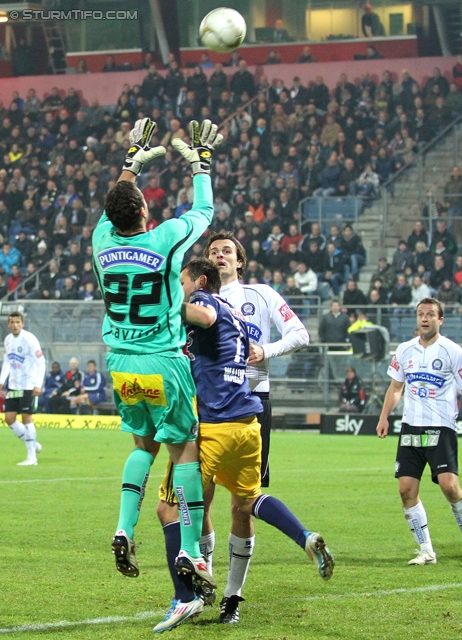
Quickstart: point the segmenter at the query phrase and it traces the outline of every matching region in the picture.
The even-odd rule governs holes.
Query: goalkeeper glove
[[[134,128],[131,131],[129,136],[130,146],[125,159],[123,170],[127,170],[138,176],[142,170],[144,163],[148,162],[156,157],[162,156],[166,153],[166,149],[162,146],[151,148],[149,145],[157,124],[148,118],[144,118],[136,121]]]
[[[205,119],[200,128],[198,122],[194,120],[190,122],[190,145],[188,145],[182,140],[177,138],[172,141],[172,144],[175,148],[184,158],[190,162],[193,176],[199,173],[205,173],[210,175],[212,156],[212,152],[221,143],[223,136],[217,133],[218,129],[216,125],[212,124],[210,120]]]

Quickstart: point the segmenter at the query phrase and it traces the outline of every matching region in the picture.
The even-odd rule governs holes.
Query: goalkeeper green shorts
[[[162,443],[179,444],[186,441],[192,441],[197,438],[198,426],[196,392],[188,358],[182,355],[177,357],[167,357],[157,354],[138,355],[109,352],[107,356],[107,367],[112,379],[115,404],[122,420],[121,429],[140,436],[153,435],[155,441]]]

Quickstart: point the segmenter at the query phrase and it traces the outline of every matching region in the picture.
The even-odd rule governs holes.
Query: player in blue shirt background
[[[321,536],[306,529],[281,501],[271,496],[261,493],[261,442],[260,427],[255,414],[262,410],[260,399],[252,394],[245,373],[249,349],[249,340],[243,315],[217,295],[221,285],[220,275],[217,267],[208,259],[200,259],[187,264],[180,275],[185,295],[182,314],[187,326],[188,339],[185,350],[190,359],[198,396],[198,409],[200,425],[198,440],[204,491],[212,481],[226,487],[232,494],[233,509],[237,510],[240,519],[248,523],[252,515],[274,526],[296,542],[317,566],[320,576],[327,580],[331,578],[334,566],[333,558]],[[168,473],[160,489],[161,502],[158,507],[158,516],[164,528],[168,562],[175,589],[172,605],[164,619],[154,629],[155,633],[170,630],[187,619],[184,603],[190,602],[194,594],[193,585],[176,574],[174,564],[180,541],[178,510],[174,503]],[[243,600],[240,588],[246,577],[241,575],[229,575],[227,589],[221,602],[220,622],[230,623],[239,622],[239,602]],[[205,518],[210,517],[207,496],[205,492]],[[232,530],[230,538],[230,554],[233,554],[233,535],[240,533]],[[194,616],[201,612],[196,608]]]

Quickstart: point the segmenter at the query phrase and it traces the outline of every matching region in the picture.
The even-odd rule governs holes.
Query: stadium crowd
[[[144,62],[148,72],[141,85],[124,85],[116,105],[84,104],[84,98],[71,88],[65,96],[56,86],[42,101],[32,87],[24,97],[14,91],[9,105],[0,104],[0,298],[82,300],[101,299],[92,268],[92,232],[101,215],[105,196],[117,180],[129,144],[129,132],[135,120],[149,115],[158,123],[152,145],[161,144],[168,148],[164,159],[141,175],[140,185],[149,208],[149,229],[190,209],[193,198],[192,180],[186,166],[173,154],[172,139],[185,136],[189,120],[209,118],[220,126],[224,138],[213,167],[215,215],[211,230],[232,230],[248,252],[245,282],[268,282],[291,303],[310,311],[310,296],[323,300],[343,295],[343,308],[356,310],[368,304],[415,305],[418,287],[427,287],[441,299],[459,302],[462,276],[462,256],[458,256],[458,219],[462,210],[462,179],[458,166],[453,169],[441,205],[442,220],[435,229],[425,229],[420,221],[407,241],[400,242],[391,265],[381,260],[367,296],[356,284],[367,257],[359,235],[350,224],[324,226],[300,220],[299,201],[306,196],[359,195],[367,201],[380,197],[381,186],[399,169],[412,163],[414,154],[462,113],[462,90],[457,82],[449,82],[436,67],[423,87],[405,71],[397,82],[387,70],[377,84],[366,73],[356,85],[342,72],[337,86],[328,88],[319,75],[310,86],[303,86],[298,76],[288,88],[279,80],[253,76],[244,60],[235,55],[236,72],[228,78],[219,62],[208,79],[203,70],[206,60],[183,72],[172,55],[165,78],[147,58]],[[186,257],[201,256],[202,244],[197,242]]]

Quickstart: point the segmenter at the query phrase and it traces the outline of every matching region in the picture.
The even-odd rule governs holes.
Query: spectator
[[[406,277],[404,273],[398,273],[396,283],[392,289],[390,294],[389,301],[392,306],[409,306],[412,300],[412,293],[411,288],[408,283]]]
[[[348,224],[344,226],[342,234],[342,240],[340,248],[345,258],[345,262],[350,266],[352,279],[358,279],[361,267],[365,265],[366,261],[366,253],[361,240],[357,234],[353,230],[352,226]]]
[[[337,248],[333,242],[326,244],[326,250],[323,257],[322,270],[324,274],[322,278],[331,288],[334,296],[339,296],[342,286],[347,279],[347,271],[342,252]]]
[[[305,46],[304,45],[302,54],[298,60],[299,63],[303,63],[316,62],[316,59],[312,56],[311,49],[309,46]]]
[[[69,395],[69,405],[72,413],[77,412],[81,414],[87,414],[89,406],[92,409],[99,404],[106,401],[106,380],[104,376],[97,371],[96,362],[90,359],[87,363],[87,373],[83,378],[82,383],[79,388],[79,393],[74,395]]]
[[[302,291],[297,287],[296,282],[294,276],[291,275],[287,277],[285,286],[282,287],[280,292],[283,297],[286,301],[290,308],[294,310],[298,316],[297,310],[301,305],[303,296]]]
[[[309,311],[309,306],[315,303],[315,301],[312,297],[310,300],[306,299],[307,296],[315,296],[318,288],[318,280],[315,272],[307,267],[306,263],[300,262],[297,267],[297,271],[294,275],[295,286],[301,291],[304,297],[303,306]]]
[[[412,297],[410,305],[411,307],[416,308],[420,301],[424,298],[431,297],[430,289],[422,280],[421,275],[414,275],[411,288],[412,292]]]
[[[395,272],[403,272],[408,267],[412,267],[413,263],[413,256],[412,252],[409,248],[405,240],[400,240],[398,243],[398,247],[394,253],[391,265]]]
[[[56,391],[64,384],[65,377],[60,365],[58,362],[53,362],[50,373],[46,376],[42,392],[38,399],[38,407],[40,412],[47,413],[51,413],[51,409],[49,405],[49,400],[55,390]]]
[[[348,280],[346,285],[346,289],[343,294],[343,298],[342,302],[344,311],[349,314],[367,305],[367,299],[365,295],[362,291],[357,288],[356,280]]]
[[[79,362],[77,358],[74,357],[69,360],[69,368],[64,377],[64,381],[61,386],[52,392],[49,399],[50,413],[57,413],[70,414],[71,410],[69,402],[69,398],[78,395],[84,375],[79,369]]]
[[[64,282],[62,287],[57,293],[59,298],[62,300],[78,300],[78,289],[72,277],[69,276],[64,278]]]
[[[287,30],[284,28],[282,19],[276,19],[272,35],[272,41],[280,43],[289,42],[290,38]]]
[[[451,278],[445,278],[443,281],[436,294],[436,298],[445,305],[456,306],[460,305],[462,298],[462,291]],[[446,314],[448,310],[446,306]]]
[[[331,302],[330,311],[322,316],[318,329],[318,334],[320,342],[325,343],[344,343],[348,341],[348,334],[349,320],[347,314],[342,311],[340,307],[340,303],[338,299],[333,299]]]
[[[416,246],[417,242],[423,242],[425,246],[429,246],[430,242],[430,235],[426,230],[422,221],[419,220],[415,222],[414,227],[410,235],[407,240],[408,247],[414,254],[416,250]]]
[[[248,70],[246,61],[242,59],[239,62],[239,70],[232,76],[230,87],[235,97],[238,98],[245,92],[251,97],[253,97],[255,90],[255,83],[253,75]]]
[[[364,7],[364,13],[361,19],[361,25],[364,37],[368,38],[373,37],[381,36],[385,35],[384,27],[383,26],[378,15],[372,11],[372,6],[370,3],[366,3]]]
[[[76,73],[81,74],[91,73],[88,67],[85,59],[81,58],[78,62],[76,70]]]
[[[340,393],[341,406],[338,411],[342,413],[348,412],[359,413],[363,412],[366,402],[366,396],[365,389],[361,380],[353,367],[348,367],[346,370],[346,378],[341,388]]]
[[[430,273],[429,282],[430,287],[432,296],[435,296],[437,292],[443,284],[444,280],[451,280],[452,270],[449,266],[445,264],[443,257],[440,255],[435,255],[433,267]]]
[[[459,226],[462,213],[462,177],[460,169],[457,165],[453,167],[449,180],[444,187],[444,207],[448,213],[449,225],[452,229],[454,222],[457,218]]]
[[[15,266],[19,267],[21,262],[21,255],[19,251],[8,242],[4,242],[0,255],[0,267],[8,276],[12,276],[12,267]]]
[[[442,241],[446,249],[451,256],[455,256],[457,252],[457,242],[453,234],[447,229],[445,221],[440,219],[436,223],[436,229],[433,234],[430,249],[435,252],[436,245],[438,241]]]
[[[269,51],[265,64],[280,64],[281,62],[281,57],[278,52],[273,49]]]
[[[336,152],[332,152],[329,157],[326,167],[318,174],[318,181],[321,186],[314,191],[313,195],[317,197],[323,197],[335,195],[339,187],[341,171]]]
[[[363,197],[366,201],[376,199],[379,195],[379,177],[377,173],[373,171],[371,164],[366,164],[364,172],[359,176],[357,183],[357,194]]]
[[[383,286],[389,293],[394,286],[396,279],[396,273],[391,264],[390,265],[385,257],[381,257],[378,261],[378,267],[371,277],[370,283],[372,286],[376,279],[381,279]]]
[[[113,72],[118,71],[118,67],[116,63],[115,64],[115,59],[113,55],[108,55],[106,61],[106,62],[102,69],[102,72]]]

